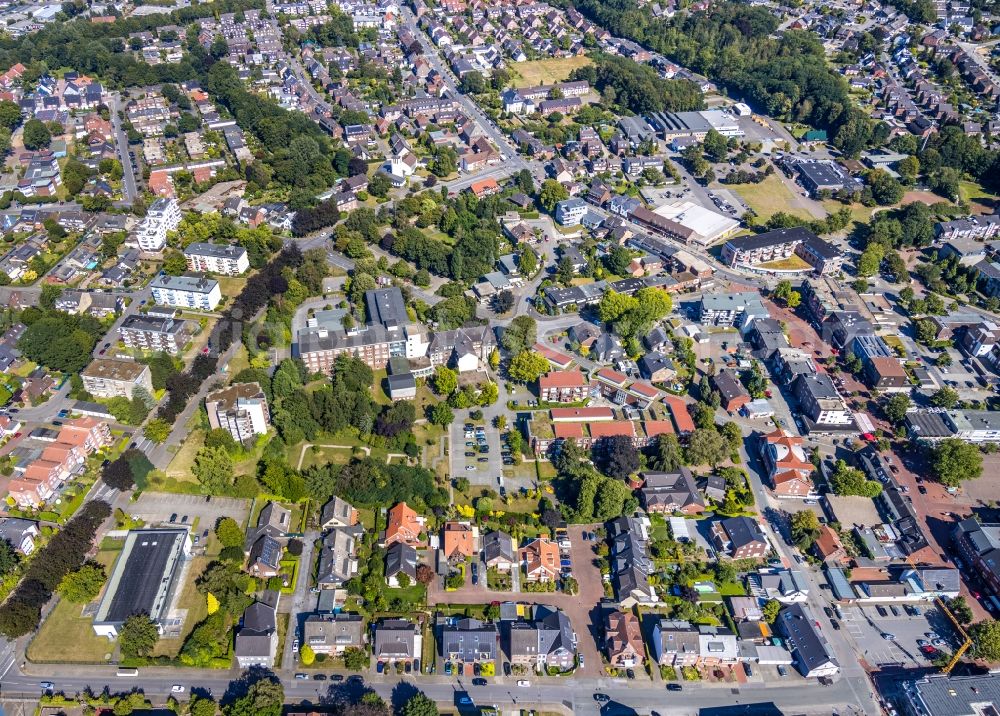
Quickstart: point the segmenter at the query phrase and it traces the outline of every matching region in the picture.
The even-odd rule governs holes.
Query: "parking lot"
[[[199,530],[212,529],[219,518],[225,516],[234,518],[242,527],[245,523],[249,513],[250,504],[248,500],[219,497],[212,497],[207,501],[205,496],[156,493],[143,493],[136,502],[128,507],[127,511],[134,516],[142,519],[149,525],[166,525],[191,526]]]
[[[501,474],[501,443],[499,431],[491,426],[477,425],[471,432],[465,428],[472,423],[463,423],[456,421],[450,425],[450,460],[451,474],[453,478],[465,477],[474,485],[488,486],[497,491],[500,486],[497,479]],[[488,449],[483,451],[484,446]]]
[[[958,646],[958,637],[948,619],[933,605],[916,605],[919,615],[908,614],[902,605],[883,605],[847,606],[840,608],[844,617],[840,621],[844,629],[850,634],[864,658],[873,667],[899,664],[904,667],[928,667],[937,654],[922,654],[920,641],[931,642],[934,638],[927,634],[937,634],[941,640],[935,646],[938,650],[953,653]],[[893,635],[894,639],[883,638],[882,634]]]

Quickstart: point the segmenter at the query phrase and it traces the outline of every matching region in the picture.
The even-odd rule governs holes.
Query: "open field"
[[[960,199],[973,205],[972,210],[976,212],[978,206],[984,213],[988,213],[997,206],[997,197],[985,190],[976,182],[963,180],[959,182],[959,189]]]
[[[912,190],[905,193],[903,198],[901,204],[920,202],[924,203],[928,205],[932,205],[943,202],[950,203],[947,199],[934,193],[927,191]]]
[[[248,276],[225,276],[219,275],[217,279],[220,285],[220,290],[222,295],[228,297],[235,297],[240,294],[247,282]]]
[[[40,627],[26,650],[26,655],[29,660],[40,662],[101,663],[110,659],[116,645],[107,639],[96,635],[92,627],[92,616],[82,616],[84,606],[60,599]],[[124,542],[118,541],[115,549],[100,549],[94,559],[105,567],[105,573],[109,574]]]
[[[549,84],[566,80],[573,70],[592,64],[591,59],[585,56],[574,56],[576,57],[557,58],[517,63],[510,67],[514,76],[514,87],[524,87],[542,84]]]
[[[807,220],[814,219],[808,212],[795,206],[797,199],[776,175],[771,175],[759,184],[748,184],[734,185],[730,187],[739,194],[747,204],[757,215],[760,222],[765,222],[776,213],[783,212]]]
[[[831,214],[846,206],[850,209],[853,223],[867,224],[870,220],[875,207],[867,207],[859,203],[854,203],[846,205],[837,200],[829,199],[822,202],[825,209]]]

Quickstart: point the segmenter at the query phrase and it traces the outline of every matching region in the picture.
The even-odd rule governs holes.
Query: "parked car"
[[[779,676],[783,677],[787,676],[787,668],[783,665],[779,664],[777,667],[777,671]]]
[[[308,674],[302,673],[296,673],[295,676],[296,679],[304,680],[308,680],[309,678]]]
[[[666,689],[672,692],[677,692],[682,691],[682,685],[678,683],[668,683]]]
[[[531,686],[531,682],[529,680],[521,679],[516,682],[517,687],[529,687]]]

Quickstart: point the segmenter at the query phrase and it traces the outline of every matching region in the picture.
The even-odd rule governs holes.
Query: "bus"
[[[119,667],[116,674],[117,677],[138,677],[138,668],[131,668]]]

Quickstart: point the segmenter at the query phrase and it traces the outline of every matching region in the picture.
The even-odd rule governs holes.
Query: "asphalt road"
[[[130,205],[138,195],[138,191],[134,173],[128,152],[128,140],[118,113],[122,109],[119,92],[113,92],[111,96],[109,106],[116,147],[123,170],[123,183],[124,203]]]
[[[802,688],[801,682],[744,685],[738,689],[704,684],[685,684],[682,692],[666,692],[662,686],[648,686],[622,679],[535,677],[528,679],[530,686],[518,688],[515,679],[497,679],[485,686],[474,686],[468,681],[439,676],[400,679],[393,675],[365,679],[364,683],[341,684],[297,679],[287,672],[281,672],[286,702],[304,705],[323,705],[349,698],[356,699],[366,690],[373,690],[389,702],[418,688],[440,704],[455,704],[459,692],[466,692],[477,705],[518,705],[522,707],[561,707],[575,714],[648,713],[654,710],[662,714],[695,715],[703,708],[771,703],[788,713],[829,714],[838,709],[843,713],[879,713],[875,711],[850,710],[854,700],[842,681],[827,687]],[[89,687],[98,693],[106,687],[115,694],[137,687],[156,702],[165,700],[174,684],[180,684],[189,694],[193,689],[203,690],[218,698],[224,695],[231,680],[238,678],[238,671],[155,668],[141,669],[139,678],[117,677],[113,667],[45,667],[30,675],[22,674],[13,664],[2,675],[4,700],[38,699],[40,681],[51,681],[56,689],[70,695]],[[601,706],[594,699],[595,692],[605,694],[612,700],[611,708]]]

